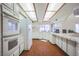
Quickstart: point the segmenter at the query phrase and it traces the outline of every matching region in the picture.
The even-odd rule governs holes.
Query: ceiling
[[[46,10],[48,4],[44,3],[35,3],[34,5],[35,7],[37,18],[38,21],[42,21],[44,17]]]
[[[64,6],[52,17],[49,21],[50,23],[54,23],[57,22],[58,23],[63,22],[63,23],[68,19],[71,14],[73,14],[74,9],[79,8],[79,3],[68,3],[64,4]],[[72,18],[73,18],[73,17],[72,16]]]
[[[23,8],[27,14],[32,20],[33,21],[40,22],[44,22],[49,21],[51,17],[53,17],[58,10],[62,7],[64,3],[20,3]]]

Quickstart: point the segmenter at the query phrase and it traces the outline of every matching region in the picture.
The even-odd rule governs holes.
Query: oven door
[[[6,37],[8,38],[4,37],[3,40],[3,54],[4,56],[8,56],[14,53],[19,47],[18,40],[18,36],[14,36],[10,37]]]
[[[3,15],[3,36],[14,35],[15,34],[19,34],[19,21],[12,17],[8,16],[4,14]]]

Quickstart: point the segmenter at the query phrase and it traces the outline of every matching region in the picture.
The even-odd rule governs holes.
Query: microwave
[[[19,34],[19,20],[16,19],[16,18],[9,16],[5,14],[3,14],[3,36],[9,36],[10,35]]]

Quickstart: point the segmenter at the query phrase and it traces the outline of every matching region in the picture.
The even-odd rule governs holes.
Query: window
[[[76,29],[75,28],[76,32],[79,32],[79,24],[77,24],[75,25]]]
[[[40,32],[48,32],[50,29],[49,25],[40,25]]]

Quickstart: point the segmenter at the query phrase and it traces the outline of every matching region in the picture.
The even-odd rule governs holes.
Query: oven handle
[[[8,41],[10,39],[4,39],[6,40],[2,40],[4,41]]]

